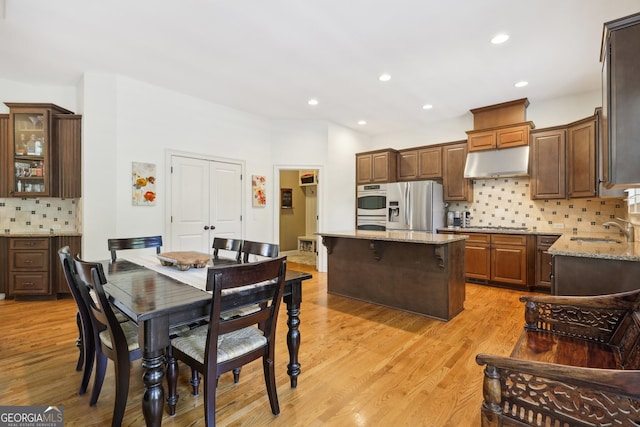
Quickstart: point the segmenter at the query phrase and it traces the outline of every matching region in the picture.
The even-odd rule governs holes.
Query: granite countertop
[[[607,259],[640,262],[640,242],[627,242],[625,237],[618,232],[596,233],[567,233],[562,235],[549,249],[550,254],[555,255]],[[591,241],[580,240],[582,239],[591,239]],[[607,241],[608,240],[613,240],[613,242]]]
[[[0,237],[55,237],[59,236],[82,237],[82,232],[69,231],[55,230],[51,231],[47,230],[40,231],[19,231],[7,233],[0,234]]]
[[[429,244],[435,244],[439,245],[468,239],[465,235],[449,234],[440,234],[424,232],[410,231],[381,231],[359,230],[352,230],[348,231],[320,232],[314,234],[326,237],[338,237],[371,240],[403,242]]]

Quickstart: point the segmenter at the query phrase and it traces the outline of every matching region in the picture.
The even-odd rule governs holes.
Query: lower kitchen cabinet
[[[560,236],[554,235],[538,235],[536,238],[535,272],[535,287],[537,290],[550,291],[551,287],[552,261],[552,255],[547,251]]]
[[[527,258],[526,235],[516,235],[494,234],[491,237],[491,280],[497,282],[506,283],[516,285],[527,286]]]
[[[40,238],[9,238],[9,296],[42,296],[51,294],[51,284],[49,278],[49,238],[44,237]]]
[[[491,280],[491,253],[490,242],[491,236],[487,234],[474,233],[469,235],[469,237],[465,243],[465,274],[467,278],[482,280]]]
[[[16,237],[0,238],[0,258],[8,260],[7,267],[0,275],[0,293],[5,293],[10,297],[54,297],[60,294],[66,294],[70,293],[57,252],[60,247],[69,246],[72,254],[80,253],[81,241],[81,236],[43,236],[41,237]]]

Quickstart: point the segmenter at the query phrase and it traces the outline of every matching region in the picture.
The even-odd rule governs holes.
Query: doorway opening
[[[318,169],[279,169],[279,188],[278,237],[280,248],[280,253],[287,256],[288,261],[317,267],[318,249],[317,245],[318,239],[315,234],[318,230]]]

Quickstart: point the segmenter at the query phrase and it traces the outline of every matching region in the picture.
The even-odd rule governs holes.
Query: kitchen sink
[[[619,240],[608,238],[586,237],[571,237],[572,242],[573,241],[585,242],[600,243],[621,243],[621,241]]]

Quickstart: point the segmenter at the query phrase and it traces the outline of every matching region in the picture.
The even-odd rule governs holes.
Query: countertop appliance
[[[384,183],[382,184],[373,184],[359,185],[357,188],[357,229],[362,230],[368,230],[385,231],[386,227],[387,188],[388,184]]]
[[[387,189],[387,207],[386,230],[403,230],[433,232],[444,225],[445,219],[445,204],[444,206],[442,184],[434,181],[412,181],[408,182],[389,183]]]

